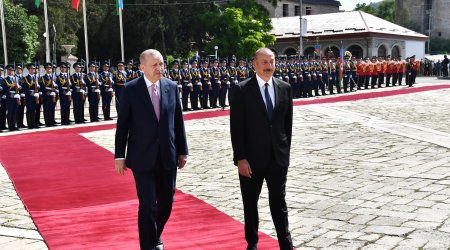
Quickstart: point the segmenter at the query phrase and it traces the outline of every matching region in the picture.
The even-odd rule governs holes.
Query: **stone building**
[[[300,16],[300,0],[279,0],[277,6],[274,6],[266,0],[257,0],[257,2],[265,7],[269,12],[271,17],[276,18],[280,17],[295,16]],[[321,14],[334,13],[339,12],[340,2],[335,0],[302,0],[303,9],[302,11],[302,15],[312,15]]]
[[[429,35],[433,38],[437,37],[441,37],[446,39],[450,39],[450,0],[396,0],[396,16],[397,18],[396,23],[404,26],[411,22],[416,29],[421,33]]]
[[[414,55],[419,59],[423,59],[425,52],[425,43],[429,37],[424,35],[366,13],[361,11],[353,11],[351,12],[342,12],[330,14],[314,15],[305,16],[307,23],[306,35],[303,36],[303,55],[314,55],[314,51],[320,46],[320,55],[328,55],[329,51],[333,51],[334,55],[340,55],[340,48],[350,51],[353,55],[361,57],[372,56],[394,56],[401,55],[403,58]],[[280,18],[272,18],[273,29],[271,33],[276,36],[276,41],[272,48],[277,55],[298,55],[299,46],[300,22],[299,17],[282,17]]]

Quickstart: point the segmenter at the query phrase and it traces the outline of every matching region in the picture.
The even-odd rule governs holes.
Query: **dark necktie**
[[[266,107],[269,119],[270,120],[272,120],[273,108],[273,104],[271,98],[269,94],[268,88],[269,84],[267,83],[265,83],[265,93]]]

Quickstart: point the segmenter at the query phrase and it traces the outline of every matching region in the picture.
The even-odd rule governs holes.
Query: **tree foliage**
[[[384,0],[377,4],[371,4],[367,5],[366,3],[361,4],[357,4],[355,10],[360,10],[365,12],[371,14],[388,21],[393,22],[395,21],[395,0]]]
[[[12,4],[8,1],[4,1],[4,5],[5,27],[7,50],[9,62],[27,62],[31,60],[35,57],[39,43],[37,34],[38,30],[37,21],[38,23],[38,17],[33,15],[29,15],[26,9],[21,5]],[[4,61],[4,56],[1,52],[0,60]],[[3,43],[0,44],[1,51],[3,51]]]

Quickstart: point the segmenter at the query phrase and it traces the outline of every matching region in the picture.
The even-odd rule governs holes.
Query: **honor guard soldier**
[[[329,93],[330,95],[334,94],[334,86],[339,86],[336,84],[337,80],[337,67],[336,60],[334,56],[332,56],[329,61]]]
[[[39,127],[35,120],[36,116],[36,108],[40,101],[39,90],[39,86],[38,79],[36,74],[36,65],[32,63],[27,64],[28,74],[24,79],[24,86],[23,84],[25,96],[26,110],[26,117],[27,125],[28,129],[38,128]]]
[[[394,57],[392,61],[391,62],[392,78],[392,82],[393,86],[396,86],[398,81],[398,70],[399,62],[398,57]]]
[[[350,92],[351,92],[355,91],[358,86],[357,85],[357,62],[356,57],[352,57],[350,61],[351,74],[350,75]]]
[[[134,61],[131,60],[127,61],[127,65],[126,67],[127,67],[126,71],[127,77],[127,82],[137,78],[137,74],[136,73],[133,69],[133,62]]]
[[[88,64],[88,73],[85,75],[84,80],[85,84],[86,82],[87,93],[89,105],[89,111],[90,121],[93,122],[98,122],[99,120],[97,119],[98,115],[98,110],[100,98],[100,82],[98,78],[97,74],[95,71],[95,62],[91,62],[89,63]]]
[[[360,90],[363,88],[365,80],[364,63],[364,62],[361,57],[360,59],[358,56],[356,64],[357,72],[357,82],[358,90]]]
[[[389,54],[386,58],[386,61],[384,63],[384,72],[386,79],[386,87],[390,87],[391,84],[391,80],[393,71],[394,64],[393,66],[393,61],[391,61],[391,57]]]
[[[228,71],[227,62],[228,61],[224,59],[221,61],[220,74],[220,83],[221,81],[220,87],[219,100],[219,104],[223,111],[227,106],[226,103],[226,98],[228,90],[229,89],[231,85],[230,80],[230,75]]]
[[[211,76],[211,86],[212,88],[210,94],[210,106],[213,108],[218,108],[217,103],[219,95],[219,93],[221,85],[221,80],[220,70],[218,66],[218,61],[219,60],[215,59],[213,61],[213,65],[210,70]]]
[[[276,59],[275,62],[275,68],[273,76],[276,78],[281,79],[280,77],[282,77],[281,74],[281,69],[280,58],[278,57],[274,58]]]
[[[377,65],[377,57],[373,56],[371,60],[370,75],[371,73],[371,88],[374,89],[377,83],[378,78]]]
[[[295,98],[300,98],[303,96],[302,91],[303,80],[302,67],[302,61],[301,56],[298,61],[298,62],[295,63],[295,68],[296,84],[294,87],[296,86],[296,88],[294,88],[294,94]]]
[[[351,52],[346,51],[345,53],[343,67],[343,83],[344,93],[347,93],[350,81],[351,72],[350,53]]]
[[[180,75],[179,62],[176,60],[174,60],[172,67],[172,68],[169,73],[169,79],[170,79],[176,83],[178,87],[180,92],[182,92],[182,87]]]
[[[60,74],[57,76],[56,83],[58,87],[60,96],[61,123],[61,125],[70,125],[70,108],[72,100],[72,96],[70,78],[68,72],[67,74],[68,67],[70,67],[67,62],[62,62],[59,64],[60,70]]]
[[[420,61],[415,60],[415,55],[414,55],[409,58],[408,73],[408,86],[411,87],[415,84],[416,77],[418,72],[420,68]]]
[[[7,121],[9,131],[14,131],[19,129],[16,127],[18,107],[20,103],[20,94],[19,89],[20,85],[14,75],[15,71],[13,63],[6,66],[7,74],[8,75],[3,78],[3,84],[2,88],[5,90],[4,93],[6,96]]]
[[[81,71],[82,67],[82,63],[76,62],[76,63],[72,64],[75,71],[75,73],[71,75],[70,81],[72,85],[73,112],[76,124],[84,123],[84,107],[86,88],[85,90],[86,85],[84,81],[82,72]]]
[[[37,125],[40,126],[44,126],[44,124],[40,122],[41,112],[41,108],[43,104],[43,94],[41,88],[39,88],[39,96],[40,100],[38,104],[37,103],[36,111],[35,116],[36,114],[35,120]],[[38,81],[39,86],[40,86],[39,79],[41,78],[40,65],[39,63],[36,63],[36,73]]]
[[[20,128],[26,128],[26,127],[23,122],[24,120],[24,114],[26,103],[26,96],[24,92],[24,83],[25,85],[23,74],[23,65],[19,63],[15,65],[15,76],[20,86],[20,92],[21,100],[20,104],[18,108],[17,119],[17,127]]]
[[[56,83],[57,75],[56,76],[57,69],[58,67],[56,63],[52,63],[52,75],[54,87],[55,97],[55,102],[53,102],[53,108],[51,109],[51,113],[50,117],[52,117],[52,119],[50,122],[55,126],[59,124],[60,123],[56,122],[56,114],[55,116],[56,110],[56,106],[59,99],[59,90]]]
[[[293,57],[288,57],[288,60],[286,65],[287,71],[287,81],[291,86],[293,90],[293,97],[296,98],[297,81],[296,70],[295,64],[293,62]]]
[[[231,59],[229,64],[228,71],[228,72],[230,76],[230,88],[228,92],[228,102],[230,106],[232,101],[231,99],[232,97],[232,93],[234,90],[235,85],[238,83],[237,76],[237,70],[235,66],[235,60],[233,59]]]
[[[3,76],[4,72],[4,65],[2,64],[0,64],[0,132],[3,130],[7,129],[6,126],[6,115],[7,111],[6,104],[7,92],[6,88],[3,88],[3,84],[4,80]]]
[[[102,73],[99,75],[99,79],[101,84],[100,89],[101,87],[102,106],[102,110],[104,118],[104,120],[113,120],[110,116],[110,108],[112,99],[114,96],[114,92],[113,88],[114,82],[112,73],[109,71],[110,67],[110,65],[106,60],[102,65],[102,69],[103,69]]]
[[[256,71],[253,65],[253,61],[252,57],[249,61],[248,66],[248,76],[249,78],[253,77],[256,73]]]
[[[190,72],[188,65],[188,63],[186,60],[182,61],[182,68],[180,71],[180,79],[182,87],[182,105],[183,111],[191,111],[192,109],[188,107],[188,101],[190,93],[193,92],[193,85],[191,81],[192,78]]]
[[[248,70],[245,65],[245,60],[241,58],[239,61],[239,67],[237,69],[237,78],[238,82],[244,81],[244,80],[248,78]]]
[[[115,104],[118,117],[120,114],[120,105],[119,105],[122,94],[127,77],[126,71],[124,69],[124,63],[120,61],[120,62],[117,63],[117,71],[114,72],[114,79],[113,77],[114,82],[115,100],[116,104]]]
[[[169,78],[168,65],[167,60],[164,60],[164,64],[163,77],[168,78]]]
[[[372,64],[370,60],[370,57],[366,57],[365,59],[364,68],[365,79],[364,86],[365,89],[368,89],[369,87],[371,75],[371,70],[372,66],[371,66]]]
[[[190,71],[191,77],[191,82],[193,86],[193,92],[190,93],[190,98],[191,106],[193,110],[198,110],[202,109],[199,105],[199,98],[201,98],[202,86],[200,71],[198,70],[197,65],[198,61],[194,59],[191,63],[191,67]]]
[[[43,98],[43,106],[44,122],[46,127],[50,127],[54,126],[53,122],[54,106],[54,102],[56,102],[56,95],[53,74],[53,64],[49,62],[44,64],[45,74],[39,78],[39,83]]]
[[[211,89],[212,89],[211,82],[210,77],[211,79],[210,71],[208,67],[208,61],[204,60],[202,62],[202,66],[200,70],[200,73],[202,85],[202,101],[201,99],[202,104],[201,105],[203,109],[210,109],[210,107],[208,105],[208,99]]]
[[[327,87],[328,89],[329,83],[329,72],[328,74],[329,69],[328,62],[326,57],[322,57],[321,65],[322,75],[321,77],[322,83],[321,87],[322,95],[327,95],[326,92]]]
[[[285,82],[289,83],[289,74],[287,65],[286,58],[284,55],[281,59],[280,69],[281,71],[281,80],[285,81]]]
[[[144,74],[144,72],[142,71],[140,62],[137,62],[135,66],[136,66],[136,76],[138,77],[142,77]]]
[[[307,57],[303,57],[302,70],[303,77],[304,81],[302,87],[302,93],[304,98],[310,97],[309,96],[309,86],[311,79],[311,75],[309,69],[309,63]]]
[[[380,56],[379,55],[377,64],[378,80],[378,88],[382,88],[384,83],[384,58]]]

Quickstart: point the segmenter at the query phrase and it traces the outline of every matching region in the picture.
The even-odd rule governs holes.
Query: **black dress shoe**
[[[257,250],[258,249],[257,244],[249,244],[246,249],[247,250]]]
[[[162,240],[160,239],[158,239],[158,241],[154,249],[157,250],[164,250],[164,246]]]

